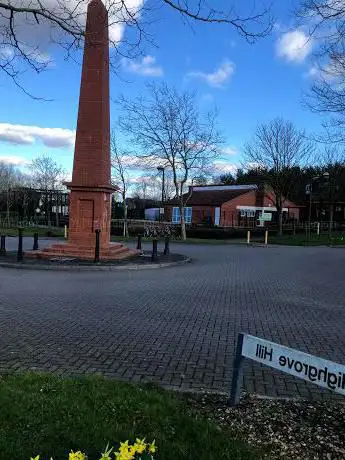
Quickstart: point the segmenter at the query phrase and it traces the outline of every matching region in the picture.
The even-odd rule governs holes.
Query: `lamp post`
[[[160,172],[162,172],[162,182],[161,199],[161,205],[164,210],[165,192],[165,168],[162,166],[158,166],[157,169]],[[161,217],[161,212],[160,215],[160,220],[164,220]],[[164,216],[163,217],[164,219]]]
[[[311,228],[311,217],[312,209],[313,189],[313,182],[321,178],[319,177],[321,176],[314,176],[316,177],[312,177],[310,183],[306,185],[306,189],[305,190],[307,195],[309,195],[309,200],[308,221],[308,230],[307,234],[308,242],[308,244],[310,240]],[[325,181],[328,181],[329,177],[329,173],[328,172],[324,172],[322,176]]]
[[[309,195],[309,199],[308,216],[308,224],[307,239],[309,244],[310,236],[311,217],[312,205],[312,182],[308,184],[307,183],[305,191],[306,195]]]

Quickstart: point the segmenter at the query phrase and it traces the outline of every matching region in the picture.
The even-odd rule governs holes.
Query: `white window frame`
[[[181,219],[180,208],[178,207],[173,207],[172,210],[172,223],[175,224],[179,224],[181,223]],[[185,207],[184,209],[185,219],[185,223],[188,224],[192,223],[192,207]]]

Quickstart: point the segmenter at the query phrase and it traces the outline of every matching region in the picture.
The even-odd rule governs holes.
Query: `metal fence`
[[[179,237],[181,233],[181,226],[167,221],[152,221],[144,220],[128,219],[127,222],[128,231],[130,235],[134,233],[137,234],[141,234],[146,237],[161,237],[166,236]],[[112,230],[117,229],[123,229],[125,219],[112,219],[111,224]]]
[[[34,221],[27,220],[9,219],[1,219],[0,217],[0,229],[7,229],[26,228],[30,229],[31,228],[40,228],[50,230],[61,230],[61,228],[59,227],[53,226],[49,226],[45,224],[38,223]]]

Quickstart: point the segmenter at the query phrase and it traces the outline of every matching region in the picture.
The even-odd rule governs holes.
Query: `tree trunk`
[[[56,227],[59,227],[59,195],[57,192],[56,197],[55,209],[56,223]]]
[[[128,237],[129,235],[128,229],[127,214],[127,207],[125,199],[124,198],[123,203],[124,218],[123,235],[124,237]]]
[[[278,235],[281,236],[283,235],[283,198],[280,193],[279,193],[276,199],[277,216],[278,230]]]
[[[280,209],[278,211],[278,232],[279,236],[282,236],[283,234],[283,211],[284,210]]]
[[[186,233],[186,227],[184,211],[185,208],[183,204],[180,204],[180,208],[181,222],[181,239],[184,241],[186,241],[187,238]]]
[[[328,234],[330,240],[332,236],[333,225],[334,211],[334,206],[335,205],[331,204],[329,206],[329,223]]]
[[[47,190],[46,192],[46,215],[47,223],[49,230],[51,227],[51,212],[50,214],[51,206],[51,196],[50,192],[49,195]]]
[[[7,217],[7,224],[9,228],[10,226],[10,194],[8,189],[7,192],[7,198],[6,202],[7,201],[6,205]]]

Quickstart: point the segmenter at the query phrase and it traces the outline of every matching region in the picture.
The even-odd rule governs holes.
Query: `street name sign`
[[[247,334],[240,333],[238,339],[236,353],[234,361],[234,367],[230,400],[231,405],[236,405],[240,397],[240,386],[243,376],[243,359],[247,358],[309,382],[338,393],[345,395],[345,366],[325,359],[321,358],[266,340]]]

